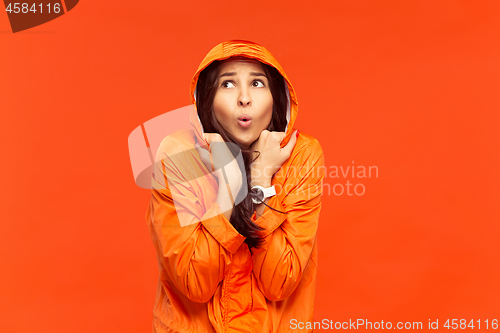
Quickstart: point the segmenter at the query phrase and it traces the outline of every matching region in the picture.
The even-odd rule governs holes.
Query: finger
[[[199,155],[201,159],[205,164],[208,167],[210,167],[210,155],[209,151],[201,146],[197,143],[195,143],[195,148]]]
[[[282,143],[286,136],[286,133],[284,132],[278,132],[278,140],[280,144]]]
[[[197,150],[200,154],[201,156],[201,152],[207,152],[208,154],[208,149],[206,149],[207,147],[202,146],[197,142],[195,142],[195,146],[196,152]]]
[[[285,139],[286,135],[286,133],[284,132],[270,132],[270,139],[269,137],[270,142],[277,142],[279,145]]]
[[[199,140],[198,138],[195,138],[195,147],[198,152],[200,149],[207,150],[208,152],[209,146],[209,145],[206,139],[203,136],[203,140]]]
[[[223,140],[220,134],[216,133],[205,133],[204,135],[205,139],[209,145],[212,142],[223,142]]]
[[[214,172],[215,170],[213,159],[211,154],[210,154],[204,149],[200,149],[200,151],[198,151],[199,154],[202,162],[206,167],[209,171]]]
[[[281,151],[286,153],[288,157],[289,156],[290,156],[296,144],[297,140],[297,134],[298,130],[297,130],[293,132],[291,138],[285,147],[282,148]]]

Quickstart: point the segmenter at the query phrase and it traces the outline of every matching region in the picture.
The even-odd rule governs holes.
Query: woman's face
[[[262,131],[267,128],[272,118],[273,100],[270,89],[268,79],[265,73],[263,65],[258,61],[251,59],[241,59],[230,59],[223,61],[219,68],[217,79],[217,88],[213,103],[213,107],[216,118],[225,130],[235,137],[244,145],[248,147],[256,140],[258,139]]]

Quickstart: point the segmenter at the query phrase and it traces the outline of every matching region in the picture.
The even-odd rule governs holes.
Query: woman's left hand
[[[250,146],[250,149],[255,150],[260,152],[260,156],[252,163],[251,170],[252,186],[258,185],[270,188],[272,176],[280,169],[282,165],[291,155],[296,143],[298,130],[293,133],[289,141],[285,147],[281,148],[280,144],[284,139],[287,133],[283,132],[272,132],[265,130],[261,132],[259,139]]]

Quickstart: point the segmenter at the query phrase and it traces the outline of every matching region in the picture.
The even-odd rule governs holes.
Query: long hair
[[[254,151],[248,149],[233,136],[229,132],[225,131],[216,118],[213,108],[213,103],[217,88],[217,76],[221,61],[214,61],[200,73],[196,88],[196,105],[198,114],[205,133],[219,133],[225,142],[231,142],[237,144],[240,148],[242,153],[247,181],[247,189],[248,195],[238,204],[233,209],[231,214],[230,221],[234,228],[242,235],[246,237],[246,242],[251,252],[253,248],[257,248],[261,245],[262,240],[259,236],[259,230],[265,230],[253,222],[251,218],[254,211],[254,204],[252,200],[253,193],[251,190],[251,163],[256,159],[252,159]],[[273,99],[272,118],[266,130],[284,132],[287,124],[286,116],[287,108],[287,101],[285,81],[282,75],[273,67],[262,63],[265,72],[268,78],[270,90]]]

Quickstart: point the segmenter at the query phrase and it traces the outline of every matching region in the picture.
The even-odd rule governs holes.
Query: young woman
[[[154,309],[153,332],[195,332],[311,332],[300,325],[313,320],[317,262],[316,236],[321,205],[322,182],[324,177],[324,156],[319,142],[311,136],[293,129],[298,110],[296,94],[283,69],[264,47],[248,41],[234,40],[219,44],[208,53],[193,77],[190,91],[194,107],[191,116],[192,129],[179,131],[165,138],[158,149],[152,181],[152,194],[146,218],[158,259],[160,275]]]

